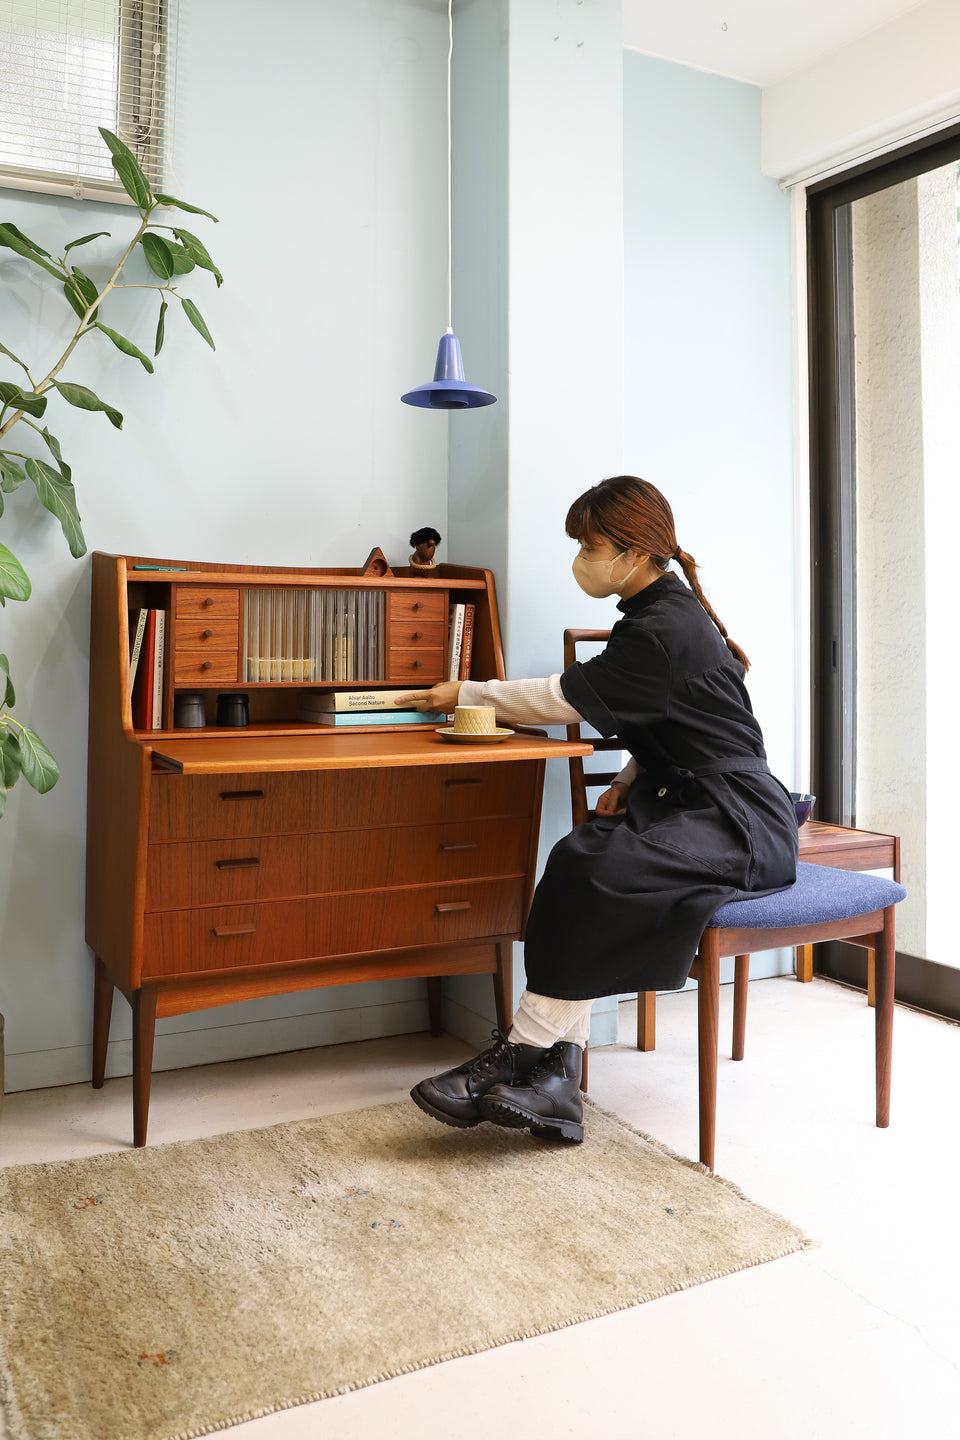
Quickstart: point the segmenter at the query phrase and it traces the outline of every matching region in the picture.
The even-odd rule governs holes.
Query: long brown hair
[[[671,560],[676,560],[694,594],[745,671],[749,669],[749,662],[743,650],[729,637],[726,629],[708,602],[701,588],[694,558],[677,544],[673,514],[667,499],[651,484],[635,476],[618,476],[605,479],[581,495],[570,507],[565,522],[566,534],[582,543],[598,538],[608,539],[622,550],[633,549],[648,555],[665,572]]]

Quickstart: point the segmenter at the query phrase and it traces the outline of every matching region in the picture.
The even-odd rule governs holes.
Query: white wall
[[[220,216],[219,226],[191,216],[188,227],[205,238],[226,279],[219,293],[198,270],[182,284],[204,312],[218,346],[215,355],[178,315],[167,314],[167,342],[152,377],[98,336],[84,341],[64,376],[87,384],[125,412],[124,431],[55,401],[48,419],[72,465],[89,548],[264,564],[360,564],[374,544],[403,564],[411,529],[430,523],[446,534],[446,420],[399,404],[399,393],[429,377],[445,318],[445,17],[437,3],[331,0],[263,6],[255,0],[206,0],[189,8],[183,29],[177,193]],[[83,936],[89,561],[73,562],[54,522],[22,492],[9,498],[0,533],[34,579],[35,595],[26,606],[8,605],[0,618],[1,648],[10,654],[22,713],[50,743],[64,772],[58,786],[44,799],[19,784],[0,827],[0,1008],[6,1016],[7,1080],[12,1089],[88,1078],[93,966]],[[164,1021],[158,1026],[157,1068],[425,1027],[423,981],[318,990]],[[37,270],[2,250],[3,342],[40,366],[58,353],[73,313]],[[115,235],[86,249],[83,268],[100,277],[134,211],[0,190],[0,213],[50,250],[79,235],[104,228]],[[156,303],[130,290],[104,319],[152,351]],[[129,1011],[116,1003],[110,1071],[130,1070]]]
[[[797,693],[789,200],[759,169],[760,95],[758,88],[628,51],[624,65],[625,467],[660,487],[673,505],[680,544],[698,559],[703,587],[715,610],[753,663],[747,681],[774,772],[792,789],[808,789],[809,776],[794,775]],[[755,958],[751,974],[782,973],[790,964],[788,955]]]
[[[960,117],[960,7],[955,0],[931,0],[766,89],[763,96],[763,172],[787,181],[807,177],[850,163],[868,153],[895,145],[909,137]]]

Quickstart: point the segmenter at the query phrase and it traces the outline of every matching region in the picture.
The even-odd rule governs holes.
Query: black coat
[[[537,993],[564,999],[584,999],[632,991],[676,989],[684,985],[704,926],[719,906],[732,899],[782,890],[795,882],[799,831],[789,793],[767,768],[761,731],[743,683],[743,670],[692,592],[671,572],[617,606],[623,613],[600,656],[565,670],[560,683],[566,700],[604,736],[618,736],[644,771],[628,790],[626,815],[584,822],[554,847],[534,897],[526,931],[525,960],[528,988]]]

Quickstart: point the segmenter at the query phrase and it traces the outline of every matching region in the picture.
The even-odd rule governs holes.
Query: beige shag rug
[[[11,1440],[187,1440],[287,1407],[330,1396],[428,1365],[601,1316],[805,1248],[794,1225],[748,1201],[736,1188],[590,1105],[585,1143],[577,1148],[534,1141],[527,1133],[483,1125],[470,1131],[442,1128],[408,1102],[254,1130],[77,1160],[19,1166],[0,1171],[0,1381]]]

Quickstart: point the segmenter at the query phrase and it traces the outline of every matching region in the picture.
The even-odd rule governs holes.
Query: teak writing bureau
[[[388,725],[354,732],[297,722],[302,689],[428,685],[444,678],[448,605],[475,604],[472,678],[504,678],[493,578],[486,570],[442,565],[427,579],[378,564],[363,570],[296,570],[97,555],[93,556],[89,746],[86,938],[95,955],[93,1085],[102,1086],[114,989],[120,989],[133,1008],[134,1145],[145,1144],[156,1018],[302,989],[397,977],[427,977],[431,1030],[439,1033],[441,976],[460,972],[493,975],[498,1023],[506,1029],[512,1010],[512,942],[522,936],[534,880],[545,759],[590,752],[590,746],[519,732],[499,744],[445,745],[432,728]],[[131,720],[130,627],[144,608],[163,612],[165,637],[160,729],[135,731]],[[248,727],[174,730],[174,698],[179,691],[202,692],[209,722],[215,721],[217,693],[240,689],[250,697]]]

